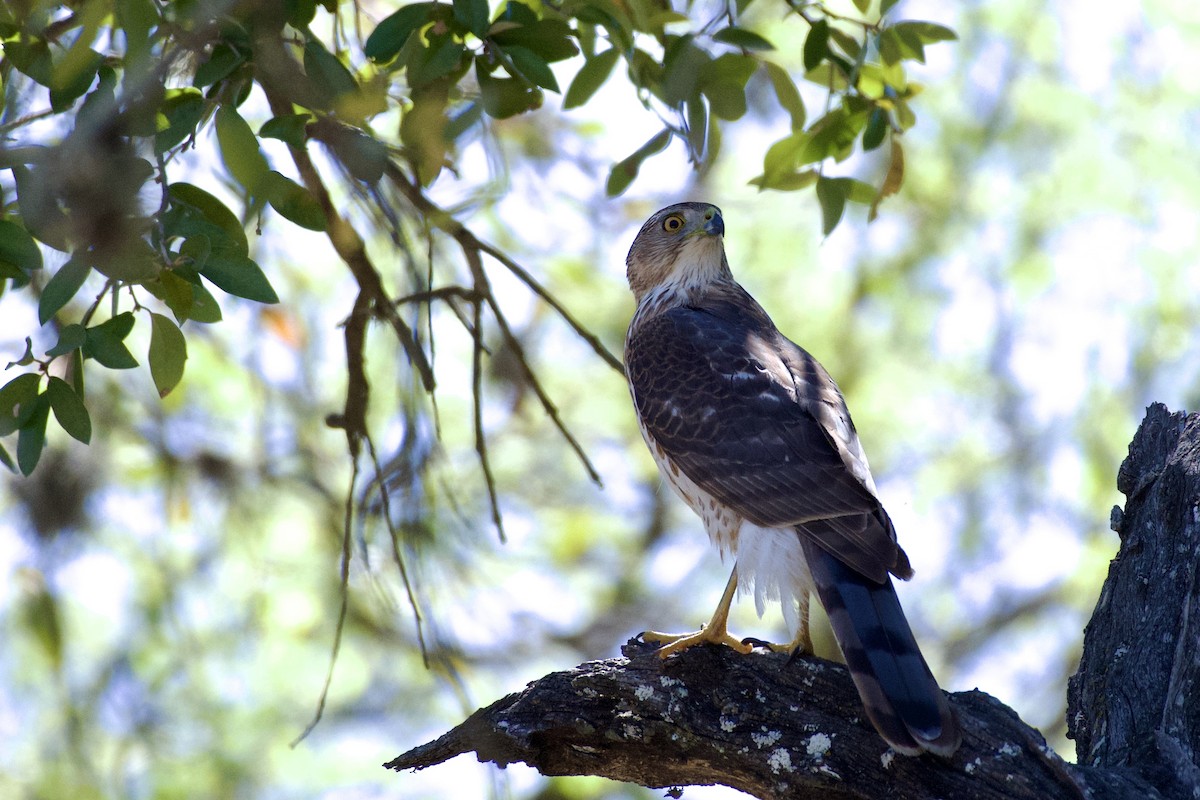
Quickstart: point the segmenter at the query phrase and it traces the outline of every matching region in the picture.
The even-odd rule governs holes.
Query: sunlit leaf
[[[606,185],[606,191],[609,196],[616,196],[622,193],[632,182],[636,177],[645,159],[662,151],[669,144],[671,137],[670,129],[665,129],[649,140],[641,147],[628,157],[612,167]]]
[[[259,184],[269,170],[269,165],[259,149],[258,141],[250,127],[231,105],[223,104],[215,114],[215,126],[222,159],[229,173],[250,193],[257,193]]]
[[[326,229],[326,217],[320,205],[308,190],[278,172],[270,170],[260,184],[260,192],[275,210],[290,221],[309,230],[322,231]]]
[[[45,394],[60,426],[72,437],[85,444],[89,443],[92,432],[92,426],[89,414],[84,403],[71,386],[59,377],[50,376]]]
[[[620,54],[616,48],[610,48],[586,61],[569,86],[563,101],[563,109],[570,109],[584,105],[607,80],[619,58]]]
[[[162,315],[151,313],[151,337],[148,354],[148,359],[152,378],[161,398],[172,391],[182,378],[187,358],[187,350],[186,339],[174,321]]]
[[[797,131],[802,130],[806,121],[806,112],[802,99],[796,86],[787,71],[782,67],[772,62],[764,62],[765,68],[770,79],[778,101],[790,117],[792,130]]]

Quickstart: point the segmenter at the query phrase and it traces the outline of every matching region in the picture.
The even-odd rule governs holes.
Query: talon
[[[652,631],[645,632],[639,635],[644,641],[664,643],[658,652],[659,657],[664,659],[671,655],[701,644],[711,644],[727,646],[742,654],[749,654],[754,647],[733,637],[721,626],[715,627],[707,626],[698,631],[684,634],[675,634]]]

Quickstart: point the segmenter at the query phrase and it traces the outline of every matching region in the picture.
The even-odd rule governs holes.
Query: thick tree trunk
[[[763,649],[743,657],[726,648],[698,647],[662,661],[653,648],[633,639],[623,649],[624,657],[585,663],[569,671],[550,674],[481,710],[439,739],[411,750],[384,766],[397,770],[426,768],[468,751],[501,766],[520,760],[548,775],[599,775],[658,788],[723,783],[761,798],[1006,798],[1180,799],[1200,796],[1200,703],[1195,692],[1200,664],[1200,415],[1170,414],[1162,405],[1151,406],[1119,474],[1118,487],[1127,497],[1126,509],[1112,514],[1122,541],[1086,633],[1082,662],[1069,687],[1068,724],[1078,746],[1079,766],[1065,763],[1003,703],[977,690],[950,696],[965,730],[963,745],[952,758],[909,758],[892,753],[862,716],[859,698],[844,667],[815,658],[792,659]]]

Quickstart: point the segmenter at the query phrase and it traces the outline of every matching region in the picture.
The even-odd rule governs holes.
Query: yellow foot
[[[730,635],[724,627],[716,628],[707,626],[699,631],[687,634],[675,634],[652,631],[643,632],[640,636],[644,641],[661,643],[664,645],[658,652],[659,657],[664,659],[671,655],[701,644],[714,644],[727,646],[742,654],[749,654],[753,649],[752,645],[739,640]]]
[[[786,644],[774,643],[751,637],[742,640],[742,643],[754,647],[761,647],[769,649],[774,652],[790,655],[804,654],[809,655],[815,654],[809,636],[805,634]]]

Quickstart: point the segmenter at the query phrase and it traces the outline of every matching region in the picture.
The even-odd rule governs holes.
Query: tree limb
[[[899,756],[889,750],[862,715],[860,702],[845,667],[813,657],[792,658],[759,648],[746,657],[721,647],[697,647],[663,661],[653,646],[631,639],[620,658],[588,662],[568,671],[553,673],[477,712],[437,740],[412,749],[384,766],[394,770],[423,769],[468,752],[502,767],[519,760],[547,775],[597,775],[653,787],[724,784],[761,798],[912,798],[1148,800],[1193,798],[1200,789],[1196,759],[1200,718],[1195,682],[1200,673],[1200,566],[1200,415],[1173,414],[1152,405],[1122,467],[1118,486],[1127,496],[1121,545],[1085,635],[1084,655],[1070,690],[1071,733],[1078,741],[1083,765],[1067,764],[1047,746],[1042,736],[1000,701],[976,690],[950,695],[965,732],[962,748],[950,759]]]

